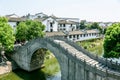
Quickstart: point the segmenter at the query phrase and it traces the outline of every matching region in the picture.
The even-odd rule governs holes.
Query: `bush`
[[[120,23],[116,23],[111,26],[109,27],[108,28],[105,34],[104,45],[103,43],[104,49],[104,55],[102,56],[107,57],[117,58],[120,57]]]

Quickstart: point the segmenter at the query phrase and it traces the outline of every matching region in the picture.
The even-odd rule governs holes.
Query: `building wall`
[[[17,22],[8,22],[9,25],[10,23],[10,25],[13,29],[15,31],[17,24]]]
[[[68,35],[67,38],[72,41],[81,41],[91,39],[99,38],[99,36],[100,38],[99,33],[91,33],[87,34],[80,34],[72,35]]]
[[[72,31],[76,30],[76,25],[74,24],[60,24],[58,25],[59,27],[59,31]],[[65,25],[65,26],[64,27],[64,25]]]
[[[45,21],[41,22],[46,26],[45,31],[52,32],[54,32],[58,31],[58,22],[55,20],[51,18],[46,19]],[[51,28],[51,24],[52,22],[52,26]],[[52,31],[51,30],[52,28]]]
[[[16,27],[17,23],[18,22],[8,22],[8,25],[9,23],[11,27],[14,28]]]

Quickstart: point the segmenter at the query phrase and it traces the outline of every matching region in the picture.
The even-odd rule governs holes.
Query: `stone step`
[[[92,59],[90,59],[85,62],[90,62],[94,60]]]

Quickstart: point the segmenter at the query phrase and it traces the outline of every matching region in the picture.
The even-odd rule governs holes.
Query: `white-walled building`
[[[78,25],[79,25],[79,18],[60,18],[53,15],[49,16],[43,13],[38,13],[34,15],[27,14],[29,15],[24,16],[24,18],[29,19],[36,20],[36,19],[40,21],[46,26],[45,31],[47,32],[51,32],[66,31],[72,31],[76,30]]]
[[[18,15],[14,14],[9,14],[11,15],[7,15],[4,17],[8,18],[8,22],[12,27],[13,28],[17,25],[18,21],[18,18],[20,18]]]
[[[80,31],[82,30],[77,30],[77,28],[79,25],[79,19],[77,18],[60,18],[53,15],[51,16],[47,16],[46,14],[40,13],[38,13],[34,15],[29,15],[29,18],[28,16],[20,17],[14,14],[5,16],[8,18],[8,22],[12,27],[14,29],[14,31],[19,22],[27,20],[31,19],[29,20],[37,20],[41,22],[46,26],[45,28],[46,36],[52,36],[57,35],[62,36],[72,41],[81,41],[91,39],[98,38],[100,37],[99,32],[98,30],[84,30]]]
[[[66,20],[59,20],[58,23],[58,31],[75,31],[76,30],[78,25],[79,25],[79,22],[77,22]]]
[[[48,32],[57,32],[58,30],[58,22],[54,19],[55,18],[49,17],[42,21],[42,23],[46,26],[45,31]]]
[[[91,39],[99,38],[100,36],[99,31],[95,29],[91,30],[87,30],[83,31],[75,31],[69,32],[69,34],[67,36],[68,39],[74,41],[81,41]]]
[[[41,12],[42,13],[36,13],[35,15],[27,14],[26,16],[22,16],[22,18],[24,18],[33,20],[39,18],[40,19],[41,18],[45,18],[49,16],[45,14]]]
[[[8,24],[10,24],[10,25],[14,30],[15,32],[16,26],[20,23],[18,22],[25,21],[25,19],[18,16],[19,15],[13,14],[8,15],[4,16],[8,19]]]
[[[75,41],[75,42],[78,41],[82,41],[92,39],[100,38],[101,37],[98,30],[94,29],[92,30],[88,30],[84,31],[78,30],[80,31],[71,31],[66,34],[63,32],[51,32],[53,33],[49,32],[46,32],[46,36],[61,36],[68,39],[68,40]]]

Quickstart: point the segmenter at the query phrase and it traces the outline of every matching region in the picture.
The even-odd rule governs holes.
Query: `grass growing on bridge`
[[[103,52],[103,39],[92,39],[90,40],[79,42],[76,43],[81,46],[85,49],[96,55],[101,56],[102,56]]]

